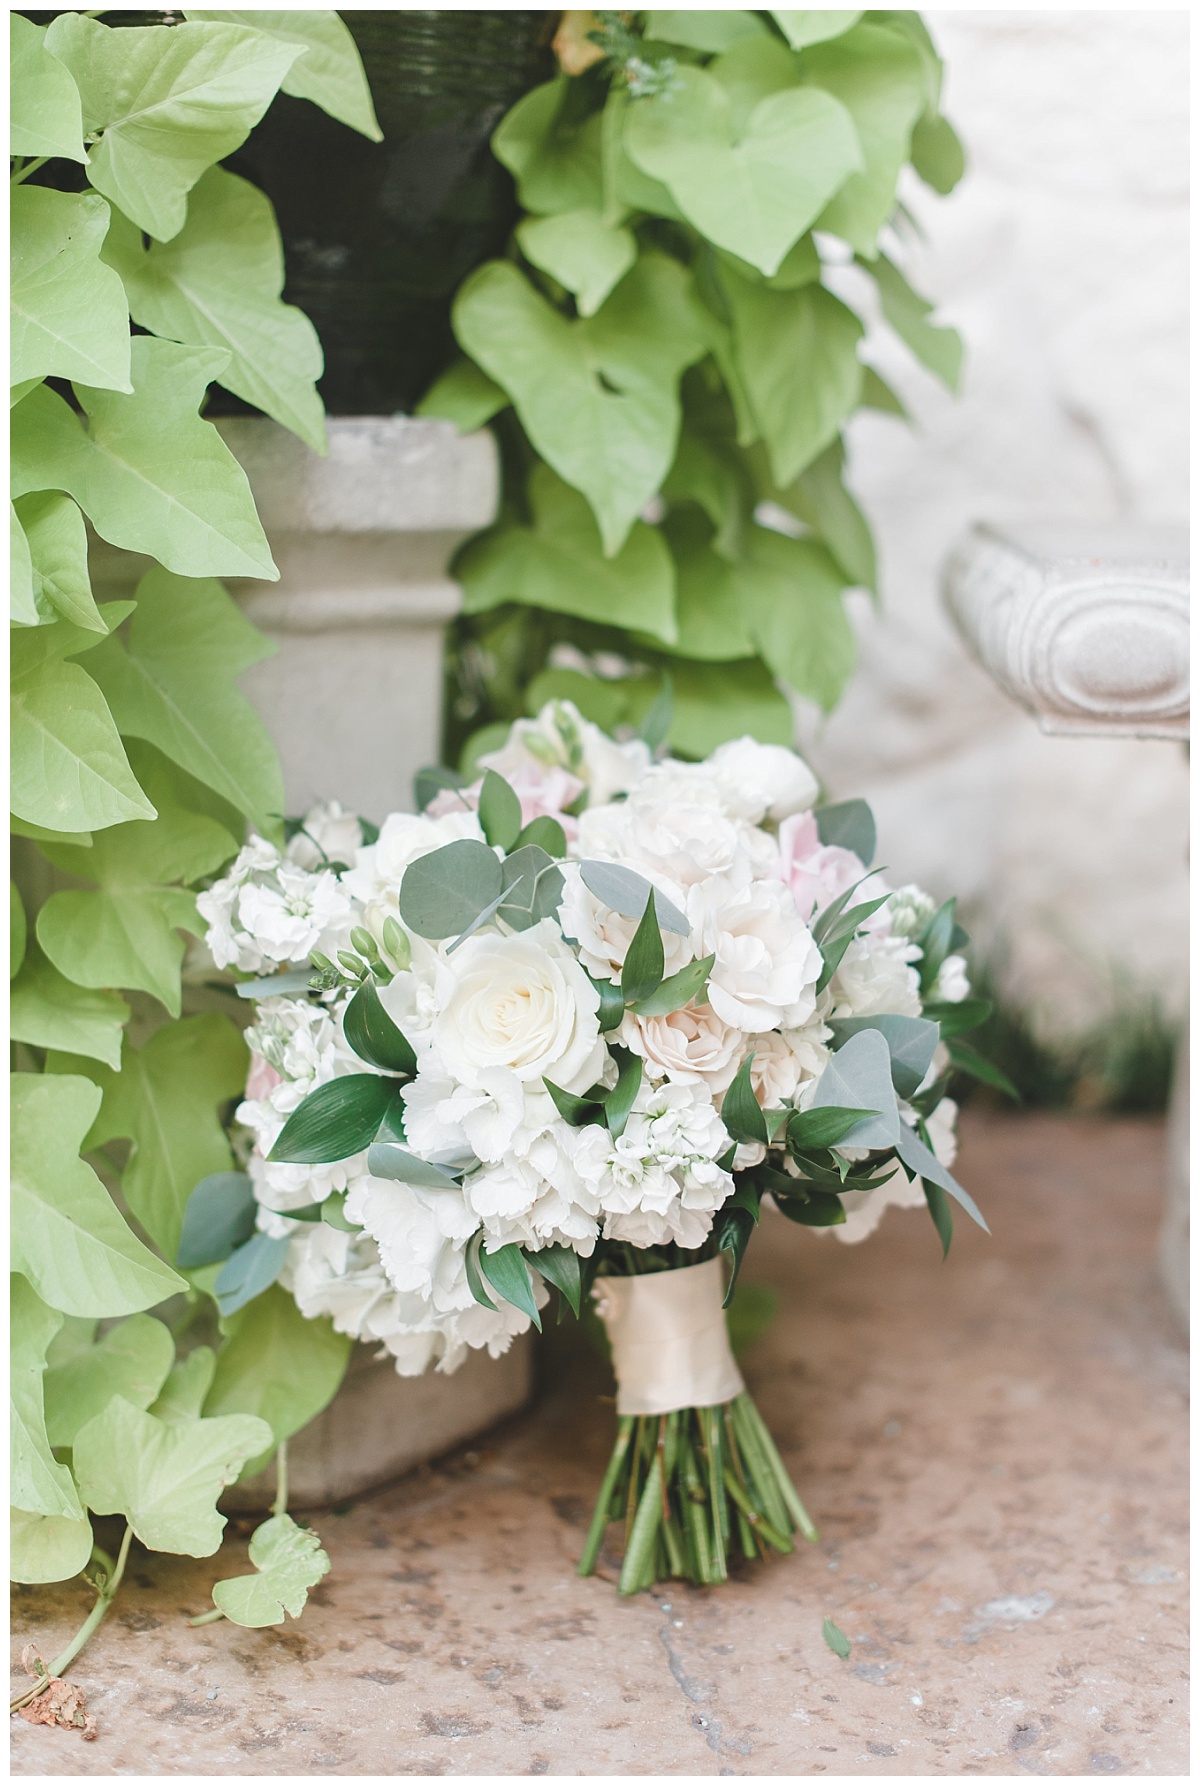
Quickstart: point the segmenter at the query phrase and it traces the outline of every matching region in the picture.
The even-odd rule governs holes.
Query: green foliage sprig
[[[12,412],[12,808],[24,855],[12,906],[13,1152],[13,1576],[26,1583],[59,1580],[89,1567],[99,1598],[91,1619],[30,1692],[37,1693],[75,1656],[116,1592],[134,1534],[149,1548],[207,1556],[221,1544],[221,1489],[264,1464],[337,1390],[350,1346],[326,1321],[306,1321],[282,1290],[240,1300],[214,1297],[213,1272],[177,1264],[187,1200],[196,1184],[235,1166],[220,1115],[244,1088],[247,1054],[238,1027],[217,1011],[182,1017],[184,935],[201,935],[194,892],[237,851],[247,823],[282,842],[283,777],[271,742],[235,679],[268,649],[215,578],[278,576],[243,471],[199,408],[215,380],[323,451],[320,344],[307,318],[281,301],[283,255],[272,207],[263,194],[216,164],[240,145],[280,89],[309,99],[373,139],[380,135],[357,51],[337,13],[187,13],[180,24],[112,28],[89,14],[62,13],[46,29],[11,14]],[[326,1565],[316,1540],[289,1522],[281,1458],[281,1504],[250,1550],[259,1575],[224,1584],[217,1601],[226,1617],[256,1625],[296,1615]],[[129,601],[96,602],[89,573],[88,526],[103,541],[155,560]],[[127,1531],[115,1564],[94,1547],[90,1513],[123,1515]],[[124,1033],[135,1006],[141,1045]]]
[[[675,695],[670,748],[698,756],[739,732],[790,743],[792,723],[784,687],[832,708],[855,662],[843,591],[876,583],[871,532],[843,480],[843,427],[863,404],[903,414],[899,401],[860,356],[865,323],[828,288],[826,267],[852,259],[873,278],[885,320],[926,366],[953,388],[962,351],[955,331],[937,325],[884,246],[897,213],[896,182],[908,162],[935,191],[949,192],[963,168],[957,138],[939,111],[942,65],[918,14],[907,12],[675,12],[566,14],[559,46],[565,72],[523,97],[498,126],[492,147],[514,176],[523,213],[505,258],[477,267],[456,295],[452,323],[465,356],[438,381],[420,408],[469,430],[492,419],[504,459],[504,501],[499,523],[467,544],[456,565],[467,607],[450,663],[452,742],[473,759],[511,719],[556,695],[570,696],[601,726],[638,725],[670,675]]]

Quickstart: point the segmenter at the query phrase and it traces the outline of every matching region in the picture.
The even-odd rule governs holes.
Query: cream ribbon
[[[593,1293],[611,1343],[618,1388],[618,1415],[658,1415],[685,1408],[712,1406],[731,1400],[744,1390],[744,1382],[732,1356],[722,1302],[725,1281],[720,1259],[712,1259],[696,1266],[632,1276],[605,1276],[597,1281]]]

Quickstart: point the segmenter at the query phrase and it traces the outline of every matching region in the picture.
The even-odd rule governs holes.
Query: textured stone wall
[[[876,528],[882,563],[882,611],[854,596],[862,663],[846,699],[829,722],[805,710],[800,728],[811,759],[836,793],[867,792],[881,820],[881,861],[942,895],[958,889],[978,940],[1008,950],[1007,985],[1049,1032],[1067,1033],[1100,1017],[1114,998],[1114,965],[1177,1012],[1184,998],[1186,757],[1177,743],[1046,738],[968,660],[939,604],[938,576],[946,554],[972,519],[1183,520],[1187,515],[1187,13],[1127,12],[927,12],[948,67],[944,106],[968,146],[969,174],[954,196],[940,201],[914,181],[904,195],[926,238],[909,241],[904,259],[914,281],[964,334],[969,352],[961,395],[953,400],[882,333],[867,354],[905,399],[915,426],[867,413],[851,427],[851,478]]]

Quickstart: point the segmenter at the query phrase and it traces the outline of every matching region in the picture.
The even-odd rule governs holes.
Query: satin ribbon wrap
[[[600,1278],[594,1290],[597,1308],[609,1335],[618,1387],[618,1415],[659,1415],[686,1408],[713,1406],[732,1400],[746,1387],[731,1352],[723,1307],[724,1277],[721,1260],[713,1259],[692,1267],[630,1276]]]

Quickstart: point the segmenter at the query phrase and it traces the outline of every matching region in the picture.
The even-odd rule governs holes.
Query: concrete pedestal
[[[973,654],[1004,691],[1036,717],[1043,731],[1053,734],[1188,739],[1190,727],[1189,635],[1190,571],[1186,530],[1158,525],[1051,522],[1008,527],[976,525],[947,563],[943,591],[946,605]],[[1166,1181],[1166,1209],[1160,1237],[1160,1267],[1165,1288],[1182,1323],[1188,1325],[1190,1201],[1188,1146],[1189,1051],[1184,1040],[1172,1095]]]
[[[438,758],[441,723],[443,632],[460,603],[460,589],[446,574],[450,557],[464,538],[493,519],[499,494],[495,442],[486,431],[463,437],[446,421],[366,417],[329,419],[329,456],[322,460],[288,432],[265,418],[222,419],[220,433],[246,471],[280,572],[278,584],[230,583],[248,618],[278,645],[278,652],[246,673],[242,686],[262,714],[282,755],[288,813],[299,813],[319,798],[335,798],[378,823],[390,811],[411,809],[412,774]]]

